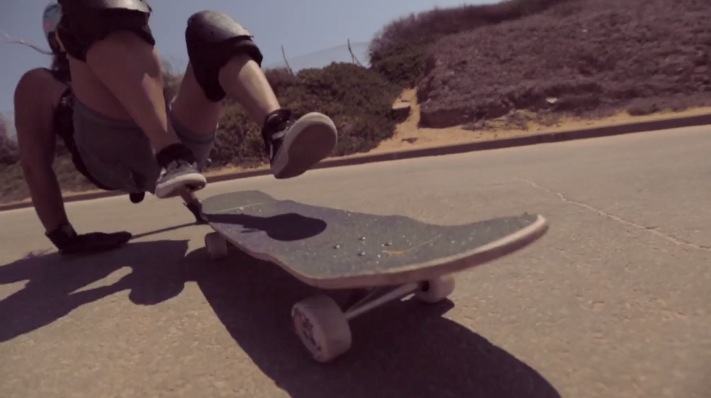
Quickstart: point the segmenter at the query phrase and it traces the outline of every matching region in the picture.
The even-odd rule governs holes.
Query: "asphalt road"
[[[434,397],[552,398],[557,397],[710,397],[711,358],[711,130],[701,127],[530,147],[312,171],[295,180],[280,181],[265,177],[211,185],[202,195],[257,188],[275,197],[378,214],[401,214],[432,223],[457,224],[500,215],[537,211],[551,222],[547,236],[524,251],[460,275],[452,301],[430,307],[406,300],[369,313],[353,322],[354,345],[348,354],[329,365],[314,364],[290,330],[290,305],[314,292],[275,267],[234,254],[223,262],[209,263],[202,245],[206,226],[191,226],[192,217],[177,199],[131,204],[126,196],[68,205],[70,216],[79,232],[128,230],[138,235],[132,244],[119,251],[77,260],[62,260],[52,253],[32,209],[0,213],[0,345],[0,395],[4,397],[296,397],[301,398]]]

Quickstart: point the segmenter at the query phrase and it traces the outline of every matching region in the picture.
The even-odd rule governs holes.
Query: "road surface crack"
[[[642,225],[607,212],[592,206],[586,203],[574,200],[561,193],[543,186],[531,180],[523,179],[521,181],[536,189],[555,196],[560,200],[565,203],[571,204],[588,210],[601,216],[630,227],[651,233],[667,241],[675,244],[679,246],[683,246],[704,251],[711,252],[711,246],[699,245],[660,231],[658,227]]]

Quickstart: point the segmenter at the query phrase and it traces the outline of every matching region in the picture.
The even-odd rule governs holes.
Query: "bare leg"
[[[261,126],[267,155],[276,178],[290,178],[300,175],[329,154],[337,142],[337,132],[333,121],[325,115],[313,111],[292,123],[290,111],[281,107],[277,98],[260,66],[261,54],[248,31],[228,15],[213,11],[202,11],[191,16],[186,31],[186,42],[191,63],[174,106],[176,120],[194,132],[212,133],[219,117],[220,109],[219,101],[226,95],[240,103],[247,111],[253,120]]]
[[[172,104],[173,115],[180,124],[189,131],[198,134],[210,135],[214,133],[219,120],[222,108],[220,102],[213,102],[208,100],[199,86],[195,77],[192,66],[189,63],[185,72],[177,95]],[[197,223],[203,223],[205,222],[201,212],[201,204],[199,199],[195,193],[187,190],[183,190],[180,195],[183,200],[185,205],[195,217]]]
[[[163,82],[160,62],[148,24],[150,9],[144,2],[127,2],[120,4],[105,2],[89,6],[83,2],[68,0],[60,0],[64,14],[58,30],[58,39],[69,55],[75,94],[84,105],[109,118],[132,121],[147,136],[156,155],[155,159],[163,171],[155,185],[155,196],[162,198],[175,196],[183,189],[200,189],[205,186],[207,180],[199,172],[192,153],[183,145],[172,127],[166,112],[166,103],[163,93]],[[125,164],[131,163],[130,154],[125,154]]]
[[[244,106],[254,121],[261,124],[268,115],[280,109],[280,104],[260,66],[247,55],[240,54],[233,57],[221,70],[219,76],[220,84],[228,95]],[[176,117],[186,128],[197,133],[212,134],[220,118],[222,108],[220,102],[209,101],[197,81],[191,64],[187,68],[178,94],[173,103],[173,109]]]
[[[199,134],[213,134],[220,118],[222,108],[220,102],[213,102],[207,99],[197,81],[193,71],[192,65],[188,64],[178,93],[172,104],[174,116],[183,126],[189,130]]]
[[[263,72],[259,65],[247,55],[240,54],[233,57],[221,70],[219,74],[219,82],[227,94],[246,108],[253,120],[263,122],[268,115],[280,109],[280,105],[277,98]]]
[[[246,107],[253,119],[263,121],[267,115],[279,109],[280,105],[259,66],[250,58],[244,55],[237,55],[222,70],[222,84],[226,92]],[[213,134],[220,117],[222,108],[220,102],[213,102],[208,99],[199,85],[195,77],[192,66],[189,64],[185,72],[178,94],[172,104],[174,115],[178,122],[189,130],[199,134]],[[196,222],[201,223],[205,222],[201,214],[201,205],[199,199],[194,192],[182,191],[181,196],[186,206],[196,218]]]
[[[262,123],[267,116],[281,108],[280,104],[260,66],[247,54],[237,54],[220,70],[218,78],[221,86],[229,96],[245,107],[252,118],[255,122]],[[210,101],[205,95],[196,79],[191,63],[187,68],[178,94],[173,104],[176,118],[185,126],[192,131],[206,133],[212,133],[220,118],[221,108],[220,102]]]
[[[97,112],[116,118],[133,120],[146,134],[157,152],[168,146],[180,142],[170,127],[166,115],[165,100],[163,94],[163,82],[159,57],[153,47],[131,32],[119,31],[110,34],[106,39],[95,43],[87,53],[87,63],[83,65],[80,61],[72,60],[71,63],[76,95],[84,103],[95,108]]]

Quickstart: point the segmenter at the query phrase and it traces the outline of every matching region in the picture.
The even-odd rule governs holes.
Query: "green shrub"
[[[297,74],[298,84],[285,91],[282,101],[292,108],[298,116],[315,110],[327,114],[334,120],[339,132],[339,142],[334,155],[339,156],[367,151],[377,146],[383,140],[393,136],[396,123],[392,110],[392,105],[400,92],[400,87],[390,82],[374,71],[354,64],[344,63],[334,63],[324,68],[302,70]]]
[[[217,168],[232,165],[236,165],[244,167],[254,167],[263,163],[267,160],[261,135],[261,126],[254,122],[240,105],[229,102],[226,106],[218,128],[215,145],[211,154],[212,168]]]
[[[18,148],[16,143],[8,137],[7,131],[8,129],[5,124],[6,123],[5,119],[0,116],[0,165],[8,165],[16,163],[19,159]]]

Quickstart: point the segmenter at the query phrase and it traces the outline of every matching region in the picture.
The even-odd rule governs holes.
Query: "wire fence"
[[[366,67],[370,65],[368,50],[369,42],[351,42],[349,39],[345,44],[311,53],[292,57],[289,53],[288,48],[282,47],[282,60],[265,65],[266,68],[284,68],[288,69],[293,73],[298,73],[299,70],[310,68],[321,68],[335,62],[352,63]]]

